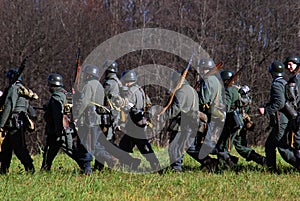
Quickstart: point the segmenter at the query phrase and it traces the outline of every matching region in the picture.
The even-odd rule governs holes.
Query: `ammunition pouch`
[[[101,121],[101,125],[105,126],[106,127],[111,127],[113,125],[114,119],[112,114],[110,110],[108,109],[107,110],[103,108],[105,106],[101,107],[97,106],[96,108],[96,112],[99,116],[100,114]],[[107,111],[109,110],[109,112]]]
[[[229,125],[233,130],[237,130],[242,128],[243,127],[243,123],[237,110],[235,110],[231,112],[228,112],[226,117],[225,124],[225,125]]]
[[[21,113],[15,113],[11,115],[11,118],[9,118],[5,126],[5,128],[10,129],[8,130],[19,129],[23,127],[23,120],[21,119],[19,114]]]
[[[284,106],[282,110],[282,111],[286,116],[289,120],[296,119],[298,115],[297,111],[294,109],[291,103],[287,101]]]
[[[147,118],[145,116],[145,112],[143,110],[139,109],[131,109],[129,113],[131,119],[134,123],[136,125],[139,127],[140,127],[144,128],[143,127],[147,126]]]

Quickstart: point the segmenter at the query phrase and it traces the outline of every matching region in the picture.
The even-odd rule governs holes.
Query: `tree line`
[[[32,103],[38,107],[46,103],[50,95],[47,91],[47,74],[54,72],[59,73],[63,76],[66,89],[70,90],[74,81],[77,49],[80,46],[82,59],[86,58],[90,52],[103,42],[117,34],[136,29],[147,28],[161,28],[171,30],[186,35],[202,46],[216,62],[225,61],[224,69],[236,71],[245,65],[245,69],[238,79],[238,83],[247,85],[252,89],[253,105],[251,114],[256,125],[255,132],[249,132],[249,142],[253,145],[263,145],[268,134],[265,129],[269,121],[263,117],[256,116],[258,107],[268,101],[271,78],[268,72],[268,67],[273,60],[282,60],[291,54],[299,54],[300,38],[299,14],[300,6],[297,0],[246,0],[242,1],[236,0],[146,0],[131,1],[91,0],[0,0],[0,20],[1,24],[0,43],[2,52],[0,56],[0,73],[1,91],[6,87],[5,74],[12,67],[17,68],[24,57],[28,54],[29,58],[23,77],[25,84],[36,92],[40,97],[38,101]],[[176,69],[182,69],[186,66],[186,62],[176,56],[155,50],[137,51],[123,56],[117,60],[121,72],[132,67],[148,64],[161,64]],[[31,152],[37,153],[44,140],[44,131],[43,112],[39,112],[36,131],[28,135],[28,142]],[[165,90],[149,86],[144,89],[156,103],[164,103]],[[193,86],[196,75],[192,70],[187,77]],[[164,145],[167,140],[154,139]]]

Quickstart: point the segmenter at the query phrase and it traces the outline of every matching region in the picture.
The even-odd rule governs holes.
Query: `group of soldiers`
[[[234,167],[238,162],[238,157],[229,154],[233,144],[237,152],[248,161],[253,161],[271,171],[277,171],[276,162],[276,147],[284,160],[299,170],[300,166],[300,136],[298,114],[300,80],[299,76],[300,58],[296,56],[289,56],[284,62],[276,61],[270,64],[269,71],[273,78],[270,94],[270,101],[263,107],[259,109],[260,113],[269,117],[272,130],[266,141],[265,148],[265,156],[260,155],[247,145],[247,131],[253,131],[254,125],[249,115],[252,101],[250,93],[250,88],[246,85],[237,85],[235,73],[229,70],[215,71],[216,66],[212,58],[202,58],[197,65],[197,72],[203,75],[193,87],[185,78],[186,72],[174,72],[171,77],[171,85],[173,89],[169,102],[163,110],[149,115],[151,104],[150,99],[141,86],[137,85],[138,77],[134,70],[124,71],[119,80],[118,73],[118,64],[112,60],[108,60],[100,67],[89,64],[82,68],[80,85],[77,85],[72,93],[65,91],[63,83],[63,79],[60,74],[52,73],[48,76],[48,85],[51,95],[48,102],[44,107],[44,112],[46,142],[43,151],[42,171],[50,171],[53,162],[60,148],[77,163],[82,173],[88,175],[92,174],[92,169],[102,170],[106,164],[110,167],[125,167],[137,171],[142,160],[130,155],[135,146],[149,163],[153,172],[164,172],[146,134],[146,128],[150,126],[149,117],[154,122],[169,122],[168,131],[170,135],[169,144],[169,151],[170,169],[177,172],[181,172],[185,152],[202,165],[212,171],[220,167]],[[0,143],[1,147],[0,158],[0,174],[6,174],[9,170],[13,151],[24,166],[26,172],[35,173],[33,162],[26,145],[24,132],[34,130],[33,120],[36,120],[37,114],[29,102],[38,98],[36,94],[24,86],[22,78],[16,69],[12,69],[7,72],[8,86],[1,97],[2,111],[0,117]],[[123,133],[119,143],[115,144],[114,139],[116,130]],[[284,80],[284,72],[286,68],[291,74],[289,81]],[[100,83],[101,73],[105,69],[104,83]],[[92,168],[93,155],[96,159]],[[223,83],[219,81],[220,76]]]

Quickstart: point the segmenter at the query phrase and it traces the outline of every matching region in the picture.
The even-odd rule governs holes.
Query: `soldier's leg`
[[[1,146],[2,150],[0,153],[1,161],[0,174],[6,174],[8,171],[10,166],[12,155],[12,147],[10,141],[10,134],[8,133],[5,138]]]
[[[279,127],[279,131],[277,125],[274,126],[271,132],[266,141],[265,147],[266,159],[266,164],[268,168],[270,168],[271,171],[275,171],[277,170],[276,165],[276,148],[279,147],[282,142],[283,138],[285,135],[287,127],[287,123],[280,123]]]
[[[295,155],[299,161],[300,159],[300,130],[298,125],[300,120],[300,116],[298,121],[298,119],[293,121],[291,126],[293,127],[291,128],[294,133],[294,141],[293,146],[295,150],[294,153],[295,151]]]
[[[42,167],[41,165],[41,170],[45,170],[49,171],[50,170],[54,159],[58,153],[62,145],[62,141],[60,141],[56,135],[52,133],[50,134],[48,134],[46,138],[46,144],[44,148],[43,158]]]
[[[15,130],[11,135],[11,140],[10,140],[12,148],[13,149],[15,154],[17,157],[21,162],[23,164],[26,171],[30,171],[32,174],[35,170],[33,165],[33,161],[30,155],[25,142],[22,140],[24,140],[23,137],[22,129],[18,129],[20,130]]]
[[[298,168],[299,163],[298,165],[299,158],[297,157],[297,153],[294,148],[290,147],[290,146],[287,142],[287,137],[289,133],[288,128],[281,139],[280,139],[278,147],[278,150],[282,158],[287,162],[293,166],[297,168]]]
[[[175,131],[171,131],[170,135],[170,139],[169,141],[170,143],[168,151],[169,152],[169,156],[171,164],[170,167],[176,171],[182,171],[183,155],[182,151],[180,148],[178,143],[176,143],[180,140],[176,140],[176,142],[174,140],[176,137],[177,136],[179,138],[181,134],[181,132]]]
[[[150,164],[152,168],[153,169],[158,171],[160,168],[160,164],[153,150],[151,145],[147,139],[136,139],[135,137],[134,141],[136,145],[139,150]]]
[[[266,162],[266,158],[257,153],[251,148],[247,146],[246,131],[242,130],[241,131],[233,140],[233,143],[237,152],[244,158],[248,161],[252,161],[256,162],[256,163],[264,166]]]

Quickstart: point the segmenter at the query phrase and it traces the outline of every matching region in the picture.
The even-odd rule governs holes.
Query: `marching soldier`
[[[223,93],[222,86],[219,80],[215,74],[211,74],[213,75],[206,76],[202,79],[198,81],[200,83],[197,89],[198,94],[199,98],[199,110],[206,114],[207,118],[205,123],[207,128],[205,132],[205,138],[200,146],[201,146],[201,151],[199,157],[204,158],[213,151],[217,143],[218,138],[217,133],[221,133],[220,126],[224,124],[225,118],[225,107],[222,99]],[[210,58],[203,58],[198,63],[198,73],[203,72],[204,75],[207,75],[215,66],[214,61]]]
[[[48,85],[51,96],[48,103],[45,107],[46,113],[45,111],[44,117],[46,124],[45,130],[46,138],[46,143],[44,148],[43,159],[41,169],[42,170],[50,171],[53,162],[61,147],[64,151],[64,152],[73,159],[75,160],[84,174],[89,175],[91,172],[89,162],[89,154],[80,142],[79,138],[75,138],[76,133],[69,133],[66,126],[67,121],[64,126],[64,122],[69,120],[65,118],[67,99],[67,91],[63,87],[63,79],[61,75],[53,73],[48,76]],[[77,146],[75,148],[73,145],[73,136],[76,141]]]
[[[287,141],[288,125],[289,119],[288,121],[287,113],[284,112],[284,109],[286,101],[285,93],[285,89],[287,82],[283,77],[284,75],[284,64],[279,61],[275,61],[269,66],[269,71],[273,77],[273,81],[271,87],[270,96],[270,102],[264,107],[258,109],[262,115],[268,115],[270,118],[270,127],[272,127],[272,130],[267,139],[265,144],[266,164],[270,171],[277,171],[276,164],[276,149],[277,147],[283,159],[289,163],[295,166],[300,163],[298,161],[294,161],[289,159],[289,155],[285,155],[281,148],[285,148],[288,147]]]
[[[158,171],[160,167],[159,162],[153,150],[151,145],[147,139],[145,131],[147,124],[145,116],[145,112],[147,97],[144,91],[141,87],[137,85],[137,76],[134,70],[130,70],[126,71],[122,74],[122,80],[128,88],[127,97],[122,98],[120,97],[115,100],[116,105],[121,106],[124,111],[129,112],[126,119],[125,128],[125,133],[120,142],[119,147],[123,150],[131,154],[135,145],[150,164],[153,170]]]
[[[225,103],[227,107],[227,111],[225,123],[223,130],[218,142],[217,146],[218,154],[222,156],[228,156],[232,160],[233,158],[229,153],[228,147],[228,143],[232,142],[235,147],[236,151],[244,158],[248,161],[253,161],[261,165],[265,165],[265,158],[257,153],[251,148],[247,146],[247,140],[246,135],[247,129],[251,129],[253,125],[248,114],[247,114],[250,108],[251,101],[251,97],[249,95],[250,90],[248,86],[239,86],[234,84],[234,81],[231,80],[234,74],[231,70],[223,70],[220,74],[225,86]],[[228,161],[230,166],[234,165],[233,161]]]
[[[287,83],[290,93],[291,94],[289,98],[291,102],[293,102],[294,109],[298,111],[299,113],[300,99],[300,94],[299,96],[300,90],[300,58],[297,56],[290,56],[285,59],[284,65],[285,63],[285,68],[290,71],[291,76]],[[291,129],[294,133],[294,141],[295,139],[293,146],[295,150],[296,157],[300,159],[300,131],[298,126],[297,125],[297,121],[298,120],[294,119],[291,125]]]
[[[77,109],[73,110],[74,114],[74,118],[77,123],[78,127],[78,132],[82,142],[91,154],[86,154],[87,160],[92,161],[92,153],[96,158],[97,162],[95,167],[100,170],[104,167],[104,161],[111,167],[117,162],[115,158],[105,149],[104,144],[106,140],[100,126],[101,126],[101,116],[96,113],[96,108],[103,106],[104,100],[104,89],[102,85],[99,81],[99,76],[100,69],[96,66],[89,64],[84,67],[83,71],[83,77],[84,85],[80,95],[80,98],[76,104],[76,108]]]
[[[18,76],[18,70],[12,69],[7,72],[6,76],[9,82],[9,87],[6,94],[4,102],[4,107],[0,117],[0,132],[7,132],[7,133],[1,146],[1,162],[0,173],[5,175],[8,171],[10,166],[13,150],[17,157],[21,162],[24,165],[25,171],[29,172],[34,173],[35,169],[33,163],[33,161],[30,155],[25,142],[25,131],[29,128],[30,122],[29,116],[36,119],[36,114],[34,110],[29,104],[30,99],[37,99],[37,95],[29,94],[29,90],[25,88],[22,82],[22,78]],[[25,90],[28,93],[24,93]]]
[[[174,171],[178,172],[182,172],[182,166],[184,151],[186,149],[192,144],[198,129],[198,112],[199,108],[198,95],[194,88],[190,86],[185,79],[180,88],[175,92],[173,100],[170,106],[166,111],[166,112],[158,116],[158,120],[164,122],[171,118],[171,125],[169,129],[171,130],[169,150],[169,155],[171,164],[170,166]],[[173,88],[174,88],[181,78],[181,74],[177,72],[174,72],[171,79]]]
[[[119,108],[117,108],[113,105],[112,104],[112,99],[117,96],[120,96],[120,90],[122,86],[122,84],[117,75],[118,71],[118,65],[115,61],[109,60],[108,60],[103,64],[103,68],[106,69],[106,73],[105,80],[103,85],[105,94],[105,98],[104,103],[105,101],[105,106],[107,106],[110,108],[113,118],[114,121],[112,126],[108,128],[107,135],[107,139],[112,141],[113,137],[113,130],[117,128],[118,126],[118,122],[120,118],[120,113]]]

